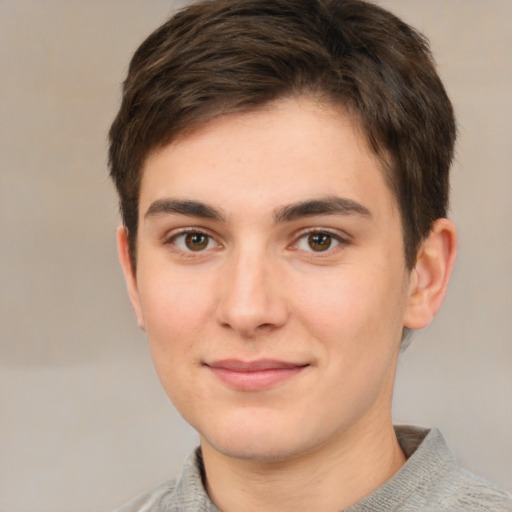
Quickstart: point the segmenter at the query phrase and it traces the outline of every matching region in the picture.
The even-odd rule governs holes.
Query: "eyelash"
[[[175,251],[187,257],[196,257],[208,251],[213,250],[207,246],[212,242],[216,244],[216,248],[222,248],[222,244],[212,235],[206,230],[198,228],[185,228],[173,234],[164,240],[164,244],[172,246]],[[326,235],[330,237],[330,240],[337,243],[333,248],[331,243],[325,250],[318,251],[303,249],[301,250],[311,256],[320,257],[329,255],[338,249],[340,249],[350,244],[348,239],[327,229],[314,228],[299,233],[294,242],[288,246],[288,248],[297,249],[300,242],[308,237],[315,235]],[[208,239],[206,248],[198,251],[183,249],[176,244],[176,240],[185,235],[197,235],[204,236]]]

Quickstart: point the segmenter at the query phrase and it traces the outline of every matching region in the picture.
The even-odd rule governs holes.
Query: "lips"
[[[205,365],[213,374],[225,384],[234,389],[244,391],[259,391],[271,388],[290,379],[305,370],[310,365],[306,364],[266,359],[249,362],[233,359],[227,359],[212,362]]]

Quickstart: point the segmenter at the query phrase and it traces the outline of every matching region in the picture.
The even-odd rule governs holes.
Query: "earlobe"
[[[117,240],[118,256],[123,272],[130,300],[133,308],[140,328],[144,330],[145,328],[144,320],[135,272],[132,266],[132,259],[131,261],[128,239],[128,234],[125,226],[120,226],[117,231]]]
[[[404,326],[415,330],[424,328],[430,324],[441,305],[445,296],[448,284],[455,260],[457,251],[457,238],[456,229],[453,223],[447,219],[442,218],[435,221],[427,238],[423,241],[419,250],[415,267],[411,274],[408,302],[404,318]]]

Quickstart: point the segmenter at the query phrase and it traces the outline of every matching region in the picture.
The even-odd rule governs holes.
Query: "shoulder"
[[[512,512],[512,497],[508,492],[460,467],[440,431],[436,429],[424,429],[408,426],[398,426],[396,430],[398,440],[402,449],[408,460],[398,473],[375,494],[381,501],[385,498],[389,505],[388,510],[435,512],[445,511],[450,512]],[[387,494],[382,498],[383,490]]]
[[[443,476],[438,483],[438,487],[429,500],[429,507],[433,510],[457,510],[471,512],[512,512],[512,495],[504,490],[489,482],[459,467],[454,467],[447,471]]]
[[[137,497],[114,511],[115,512],[148,512],[158,510],[161,503],[166,500],[166,498],[174,493],[176,486],[176,478],[165,482]]]
[[[402,449],[408,458],[406,464],[398,474],[395,483],[401,483],[401,487],[408,487],[411,500],[416,499],[416,504],[421,504],[420,509],[426,512],[454,511],[475,512],[512,512],[512,495],[484,479],[469,472],[458,465],[441,432],[436,429],[425,430],[417,427],[402,426],[396,428],[398,438]]]
[[[203,478],[204,472],[201,452],[199,448],[188,456],[184,464],[181,476],[177,479],[169,480],[136,498],[114,512],[181,512],[185,511],[198,512],[219,512],[209,498],[203,484]]]

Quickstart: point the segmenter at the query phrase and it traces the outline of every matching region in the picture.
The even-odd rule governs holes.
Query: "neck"
[[[215,505],[224,512],[254,512],[263,510],[267,512],[308,511],[335,512],[349,507],[380,486],[398,471],[405,461],[389,417],[386,427],[373,428],[369,425],[363,429],[360,425],[351,432],[347,432],[333,443],[329,443],[316,450],[288,460],[267,462],[236,459],[220,453],[205,441],[201,442],[207,481],[207,491]]]

